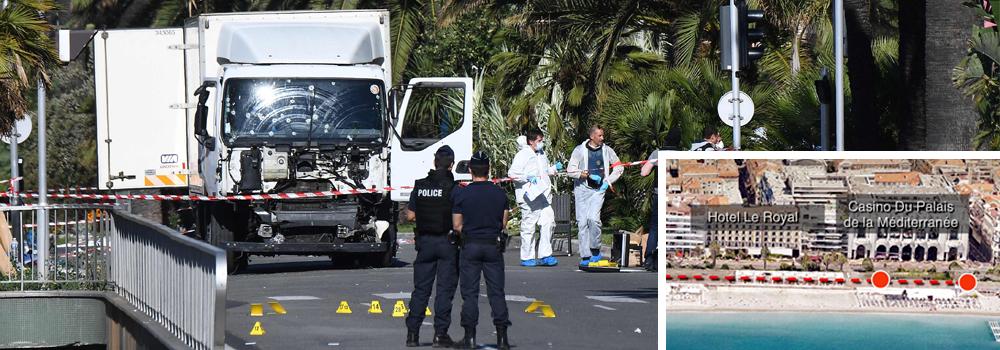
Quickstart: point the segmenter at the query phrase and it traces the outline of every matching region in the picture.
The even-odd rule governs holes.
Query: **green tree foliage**
[[[864,272],[873,272],[874,270],[874,265],[871,259],[869,258],[864,258],[862,262],[862,268]]]
[[[55,9],[54,3],[50,1],[7,0],[6,8],[0,9],[0,133],[9,134],[16,120],[24,117],[30,108],[28,99],[26,99],[39,80],[47,82],[49,78],[46,72],[46,66],[57,60],[53,42],[47,37],[52,28],[42,14]]]
[[[55,82],[47,93],[47,187],[52,188],[89,187],[97,186],[97,154],[93,69],[91,64],[83,59],[64,66],[51,69],[51,79]],[[34,191],[37,187],[37,119],[35,114],[31,113],[33,120],[32,135],[23,143],[19,145],[19,156],[24,160],[23,167],[25,178],[22,182],[23,189]],[[9,175],[9,162],[0,164],[0,171]]]
[[[972,38],[969,42],[969,50],[968,54],[953,71],[953,81],[956,87],[960,88],[964,94],[972,98],[976,110],[979,115],[979,132],[974,141],[975,148],[1000,149],[1000,91],[1000,31],[996,25],[990,28],[978,28],[974,29]],[[984,19],[993,23],[1000,23],[1000,4],[994,2],[992,12],[986,12],[979,2],[967,2],[968,6],[976,8]]]

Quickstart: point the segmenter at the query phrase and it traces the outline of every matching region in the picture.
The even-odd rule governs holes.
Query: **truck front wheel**
[[[216,203],[201,203],[207,208],[201,212],[207,214],[207,222],[205,235],[204,235],[206,242],[225,250],[228,273],[234,274],[245,268],[248,263],[248,254],[242,252],[226,249],[226,243],[240,240],[246,238],[247,224],[248,220],[241,220],[238,210],[234,205],[227,203]]]
[[[395,223],[391,223],[389,227],[383,235],[382,241],[388,245],[388,246],[385,252],[371,253],[369,257],[369,262],[372,267],[391,267],[398,249],[397,232],[397,228]]]

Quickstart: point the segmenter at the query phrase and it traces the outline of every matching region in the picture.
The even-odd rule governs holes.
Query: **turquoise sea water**
[[[747,350],[779,349],[840,350],[844,349],[905,350],[930,349],[936,350],[951,349],[961,350],[990,349],[1000,350],[1000,343],[995,342],[986,320],[1000,320],[1000,317],[937,315],[914,315],[823,313],[776,313],[680,312],[672,313],[668,311],[666,319],[666,350],[736,349]]]

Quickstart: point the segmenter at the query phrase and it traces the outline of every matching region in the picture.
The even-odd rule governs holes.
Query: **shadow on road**
[[[625,297],[637,299],[648,299],[653,300],[657,298],[657,287],[652,287],[650,288],[642,288],[635,290],[590,290],[590,292],[598,293],[602,296],[612,296]]]
[[[251,257],[249,265],[237,274],[243,275],[266,274],[282,273],[336,270],[375,269],[365,262],[364,257],[344,256],[338,256],[332,259],[329,257],[313,256],[311,257],[300,257],[301,260],[291,261],[275,261],[273,257],[256,257],[256,263],[254,257]],[[398,259],[394,259],[392,264],[387,268],[396,268],[409,266],[410,263]]]

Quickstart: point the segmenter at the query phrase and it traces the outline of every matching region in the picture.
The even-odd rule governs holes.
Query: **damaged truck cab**
[[[432,167],[433,152],[445,143],[455,149],[456,159],[468,159],[472,152],[472,80],[468,78],[417,78],[400,87],[393,88],[390,55],[389,15],[387,11],[308,11],[209,14],[189,19],[184,28],[98,31],[93,41],[98,104],[100,182],[103,190],[184,188],[192,195],[219,196],[275,194],[248,199],[194,201],[197,235],[227,250],[231,271],[246,265],[249,254],[356,255],[379,267],[390,264],[396,252],[397,201],[407,201],[411,184]],[[456,180],[470,179],[461,163],[456,169]]]

